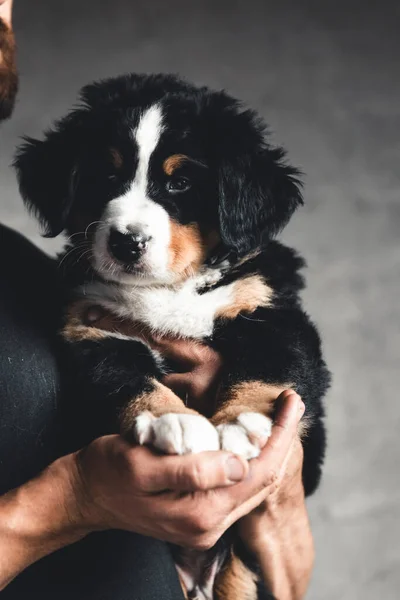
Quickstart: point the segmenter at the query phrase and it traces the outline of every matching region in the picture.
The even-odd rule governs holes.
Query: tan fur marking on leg
[[[248,569],[238,557],[232,555],[227,565],[220,573],[217,577],[215,585],[215,594],[216,600],[257,600],[257,576]]]
[[[234,298],[231,304],[220,309],[217,316],[226,319],[235,319],[241,312],[252,313],[259,307],[267,307],[271,305],[273,291],[261,276],[257,275],[251,275],[235,282],[233,294]]]
[[[214,425],[235,421],[240,414],[246,412],[257,412],[268,416],[272,415],[274,403],[282,391],[293,388],[291,384],[269,384],[259,381],[252,381],[238,384],[232,387],[226,394],[216,413],[211,420]]]
[[[197,224],[182,225],[172,220],[170,221],[171,232],[171,239],[169,247],[170,257],[170,269],[177,274],[181,274],[186,277],[189,276],[198,269],[203,262],[207,253],[207,249]]]
[[[131,431],[133,427],[135,418],[141,413],[147,411],[151,412],[155,417],[159,417],[166,413],[193,414],[198,414],[197,412],[186,407],[183,401],[171,390],[155,379],[151,381],[153,388],[150,392],[146,392],[136,398],[132,399],[123,410],[121,417],[121,425],[122,433]]]
[[[83,301],[77,301],[69,307],[67,314],[66,323],[62,331],[62,335],[68,342],[77,342],[87,340],[99,340],[107,337],[107,332],[95,327],[88,326],[83,323],[83,317],[84,311],[87,306],[87,303]]]
[[[189,160],[188,156],[181,154],[174,154],[176,155],[172,155],[165,160],[163,164],[163,169],[165,173],[169,176],[173,174],[175,170],[181,166],[183,162]]]

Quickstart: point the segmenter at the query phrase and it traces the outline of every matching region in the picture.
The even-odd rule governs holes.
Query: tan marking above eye
[[[110,151],[112,162],[115,168],[119,169],[122,167],[123,163],[123,159],[121,153],[115,148],[111,148]]]
[[[190,160],[188,156],[181,154],[172,155],[165,160],[163,164],[163,169],[165,173],[170,177],[174,172],[177,169],[181,166],[184,161]]]

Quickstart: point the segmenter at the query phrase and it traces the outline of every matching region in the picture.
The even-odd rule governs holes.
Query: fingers
[[[297,434],[297,428],[305,409],[304,404],[298,394],[291,390],[285,390],[279,397],[278,401],[282,401],[282,406],[278,413],[273,426],[271,435],[261,453],[260,456],[251,463],[252,471],[257,472],[262,469],[266,461],[280,470],[288,454],[292,444]]]
[[[129,454],[135,466],[135,474],[140,477],[140,484],[144,492],[158,492],[166,490],[183,491],[209,490],[231,486],[240,482],[232,492],[226,490],[226,494],[234,493],[235,497],[230,499],[230,505],[238,506],[250,500],[256,495],[276,485],[281,470],[297,432],[297,426],[301,417],[304,407],[298,395],[290,391],[281,393],[282,407],[278,414],[270,437],[260,456],[249,463],[243,459],[226,452],[206,452],[181,456],[160,456],[143,447],[130,448]]]
[[[162,456],[156,455],[143,448],[134,448],[133,452],[137,453],[142,451],[143,468],[141,478],[141,485],[144,491],[153,493],[168,490],[187,492],[202,490],[207,490],[234,485],[245,478],[248,472],[248,462],[227,452],[205,452],[197,454],[190,454],[183,456]]]
[[[258,504],[270,493],[276,489],[279,482],[280,473],[283,468],[293,442],[296,438],[298,424],[304,411],[304,405],[298,395],[290,390],[285,390],[279,397],[282,405],[272,429],[272,433],[259,457],[250,461],[249,466],[249,473],[245,481],[230,490],[221,490],[221,494],[226,496],[228,501],[233,502],[233,507],[238,508],[247,503],[253,507],[258,505],[252,501],[256,495],[259,499]]]
[[[162,349],[163,355],[169,359],[181,365],[184,370],[190,371],[198,365],[207,364],[213,365],[213,370],[217,370],[222,363],[222,358],[215,350],[208,346],[192,340],[182,339],[177,339],[171,340],[165,339],[159,341],[159,345]]]
[[[162,382],[165,386],[171,389],[174,393],[183,398],[190,394],[191,387],[192,383],[192,372],[186,373],[174,373],[168,374],[163,377]]]

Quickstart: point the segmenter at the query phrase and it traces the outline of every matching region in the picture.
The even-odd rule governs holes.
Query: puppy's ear
[[[221,238],[225,247],[240,257],[257,248],[267,239],[274,236],[286,225],[295,209],[303,203],[299,178],[299,171],[285,163],[285,153],[282,148],[271,148],[266,141],[265,126],[253,111],[241,111],[238,104],[225,96],[226,105],[218,121],[219,141],[215,146],[218,150],[217,165],[219,204],[219,215]]]
[[[239,255],[243,255],[259,247],[262,242],[278,233],[286,225],[295,209],[303,203],[297,170],[286,165],[282,161],[284,154],[280,149],[261,149],[257,152],[245,154],[222,162],[219,174],[219,214],[221,235],[223,243]]]
[[[75,158],[71,144],[71,140],[56,132],[49,132],[44,141],[27,138],[17,151],[14,163],[17,173],[20,191],[25,203],[38,219],[43,227],[45,237],[55,237],[65,229],[68,217],[74,198],[74,192],[76,173]]]

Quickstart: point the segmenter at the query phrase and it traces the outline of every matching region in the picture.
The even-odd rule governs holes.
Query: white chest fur
[[[118,286],[98,282],[85,285],[82,291],[86,299],[92,300],[117,316],[141,322],[150,328],[162,334],[170,334],[200,339],[211,335],[213,330],[215,318],[226,307],[230,306],[234,298],[234,283],[229,284],[201,294],[198,291],[209,277],[203,275],[187,280],[178,287],[162,287]],[[217,280],[220,273],[215,273]]]

